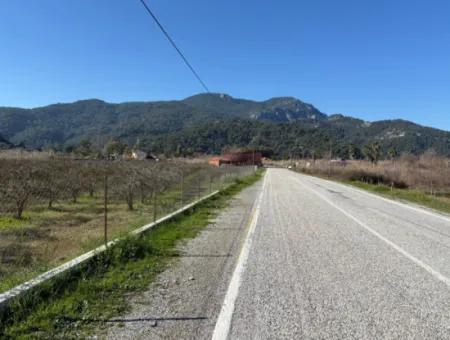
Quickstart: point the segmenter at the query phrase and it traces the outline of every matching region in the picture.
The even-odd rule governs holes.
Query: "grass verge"
[[[364,183],[359,181],[345,181],[343,182],[359,188],[393,199],[398,200],[402,200],[410,202],[430,208],[441,212],[450,213],[450,197],[435,195],[431,195],[422,191],[410,189],[404,189],[392,188],[388,186],[384,185],[380,185]]]
[[[130,294],[136,294],[146,289],[158,274],[162,272],[177,255],[176,247],[179,242],[193,238],[218,214],[220,208],[225,207],[229,200],[243,189],[259,180],[263,173],[262,169],[255,174],[236,181],[219,194],[171,220],[160,225],[148,233],[136,237],[124,239],[90,262],[64,275],[47,282],[29,294],[13,301],[8,308],[0,312],[0,339],[27,339],[31,338],[52,339],[82,338],[94,331],[101,331],[105,326],[108,319],[122,315],[131,308],[128,303]]]

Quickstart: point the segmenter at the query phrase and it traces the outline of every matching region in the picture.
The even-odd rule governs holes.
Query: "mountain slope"
[[[14,146],[8,141],[0,135],[0,150],[4,149],[8,149],[10,148]]]
[[[403,120],[368,122],[341,115],[326,115],[313,106],[291,97],[274,98],[261,102],[243,99],[238,99],[222,94],[199,94],[180,101],[134,102],[114,104],[95,99],[78,101],[70,104],[57,104],[32,109],[10,108],[0,108],[0,135],[16,144],[23,143],[29,147],[41,147],[45,146],[62,147],[79,143],[83,139],[89,139],[96,145],[101,146],[112,137],[120,138],[129,143],[134,143],[138,138],[155,151],[168,153],[219,152],[225,146],[250,146],[268,149],[277,156],[288,156],[301,150],[323,152],[327,150],[331,141],[336,150],[344,150],[350,144],[363,145],[373,141],[379,141],[385,151],[388,147],[395,147],[401,152],[409,152],[420,153],[431,147],[442,154],[450,155],[450,132],[425,127]]]
[[[353,144],[360,149],[365,145],[375,141],[379,142],[384,153],[393,146],[399,153],[406,152],[420,154],[429,149],[433,149],[440,154],[450,156],[450,133],[434,129],[422,127],[413,123],[402,121],[382,121],[373,123],[369,125],[361,121],[354,125],[349,125],[348,122],[341,126],[327,120],[316,127],[312,126],[301,121],[297,121],[287,124],[281,124],[272,122],[240,119],[236,118],[212,123],[205,123],[179,132],[161,136],[147,136],[143,141],[153,150],[170,154],[179,152],[188,155],[194,152],[213,153],[219,153],[224,147],[231,146],[256,148],[266,151],[267,155],[277,158],[281,158],[316,155],[320,157],[326,154],[331,146],[334,156],[347,158],[349,154],[349,147]],[[397,131],[402,131],[397,135]]]
[[[303,102],[295,98],[289,97],[279,97],[260,102],[242,99],[236,99],[228,95],[222,94],[200,94],[185,99],[183,102],[200,110],[205,110],[223,115],[232,115],[241,118],[273,121],[276,122],[289,122],[301,119],[309,119],[316,120],[326,119],[326,115],[322,113],[312,105]]]
[[[0,108],[0,132],[15,143],[23,143],[32,147],[39,147],[49,145],[78,143],[80,139],[85,138],[91,139],[95,144],[102,144],[111,136],[119,136],[124,138],[149,135],[157,135],[181,130],[208,121],[214,121],[234,117],[281,122],[287,122],[299,119],[312,119],[316,117],[324,119],[326,116],[310,105],[293,98],[275,98],[264,102],[236,99],[226,95],[212,94],[202,94],[187,98],[181,101],[149,102],[133,102],[118,104],[112,104],[96,99],[78,101],[70,104],[57,104],[31,109],[9,108]]]

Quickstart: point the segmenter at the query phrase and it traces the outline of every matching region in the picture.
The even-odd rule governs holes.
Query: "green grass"
[[[27,213],[22,219],[18,219],[12,216],[5,215],[1,216],[0,217],[0,231],[9,229],[18,228],[29,225],[30,223],[30,219]]]
[[[384,185],[378,185],[365,183],[358,181],[345,181],[345,183],[350,184],[359,188],[393,199],[402,200],[410,202],[427,207],[440,211],[447,213],[450,213],[450,198],[443,196],[436,196],[428,194],[422,191],[410,189],[402,189],[392,188],[388,186]]]
[[[14,302],[9,309],[0,319],[0,338],[22,339],[37,338],[49,339],[62,338],[67,339],[84,337],[94,330],[99,331],[106,326],[104,320],[122,315],[130,308],[128,303],[130,294],[136,294],[146,289],[158,273],[162,272],[177,255],[176,247],[178,243],[195,237],[210,222],[235,194],[260,179],[264,171],[260,170],[255,174],[239,180],[217,195],[168,222],[162,224],[147,234],[132,238],[125,239],[94,260],[80,268],[44,284],[36,291]]]
[[[0,281],[0,292],[6,291],[7,290],[29,280],[43,272],[49,269],[50,268],[44,267],[35,270],[23,271],[9,275]]]

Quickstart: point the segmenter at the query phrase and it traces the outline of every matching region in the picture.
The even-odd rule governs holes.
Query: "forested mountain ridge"
[[[325,120],[327,116],[311,105],[292,97],[279,97],[260,102],[242,99],[237,99],[225,94],[200,94],[184,99],[183,102],[200,110],[204,110],[226,116],[231,115],[241,118],[272,121],[277,122],[290,122],[300,119]]]
[[[129,144],[134,144],[138,138],[144,146],[155,152],[163,152],[168,154],[217,153],[224,147],[231,146],[260,148],[277,157],[289,157],[293,154],[324,153],[332,145],[335,154],[345,155],[347,147],[352,144],[360,147],[371,142],[379,142],[384,150],[394,147],[400,152],[420,153],[432,147],[440,154],[450,155],[450,132],[421,126],[404,120],[368,122],[342,115],[326,115],[313,106],[291,97],[274,98],[261,102],[243,99],[238,99],[222,94],[200,94],[178,101],[132,102],[113,104],[96,99],[84,100],[66,104],[56,104],[33,109],[11,108],[0,107],[0,135],[16,144],[22,143],[28,147],[51,147],[62,148],[77,144],[82,140],[90,140],[94,145],[101,147],[112,138],[120,139]]]
[[[13,147],[12,143],[11,143],[4,138],[0,135],[0,150],[3,149],[8,149],[12,147]]]

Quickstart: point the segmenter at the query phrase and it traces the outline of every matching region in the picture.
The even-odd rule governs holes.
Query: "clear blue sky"
[[[213,92],[224,92],[233,96],[260,100],[276,96],[294,96],[313,104],[326,113],[343,113],[369,120],[404,118],[423,124],[450,130],[450,0],[382,0],[372,1],[350,0],[279,1],[245,0],[146,0]],[[0,106],[34,107],[56,102],[67,102],[89,98],[98,98],[114,102],[137,100],[178,99],[200,92],[201,88],[146,13],[138,0],[38,0],[0,1]]]

